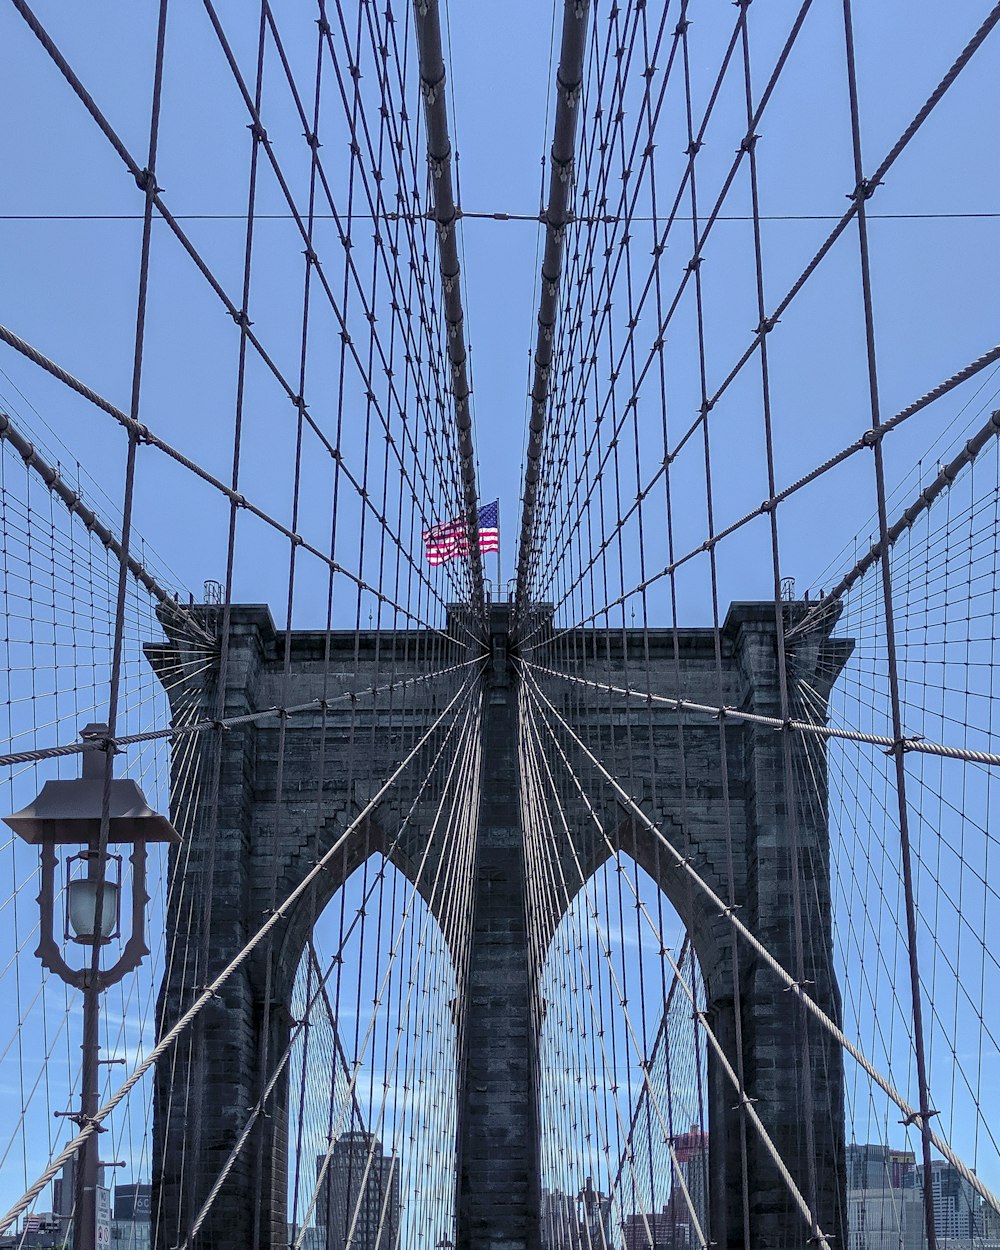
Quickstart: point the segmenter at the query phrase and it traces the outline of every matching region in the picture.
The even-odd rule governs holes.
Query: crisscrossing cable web
[[[908,50],[929,70],[920,87],[905,82],[894,14],[846,4],[736,5],[725,17],[691,4],[564,8],[541,268],[514,622],[539,790],[551,787],[586,878],[606,855],[632,850],[684,919],[703,978],[706,1005],[694,1012],[712,1114],[691,1121],[707,1139],[712,1181],[704,1228],[686,1227],[692,1244],[742,1236],[738,1244],[978,1244],[994,1236],[998,1169],[992,1121],[991,924],[996,882],[987,816],[996,757],[991,678],[996,622],[996,343],[976,324],[964,336],[916,331],[911,311],[954,293],[978,305],[977,247],[969,234],[942,244],[893,223],[920,214],[956,158],[951,136],[995,64],[997,9],[986,6],[936,44],[915,27]],[[659,1191],[642,1187],[614,1230],[629,1245],[675,1244],[670,1166],[663,1161]],[[610,1088],[620,1088],[609,1061],[596,1081],[576,1069],[588,1115],[599,1119]],[[629,1125],[636,1158],[680,1141],[682,1129]],[[993,175],[974,144],[963,160],[962,193],[992,193]],[[608,989],[623,1028],[645,1018],[632,995]],[[557,879],[574,866],[556,850],[541,861]],[[560,1131],[554,1107],[542,1135]]]
[[[549,110],[524,145],[542,159],[542,204],[462,204],[466,173],[492,156],[456,144],[506,97],[461,76],[475,14],[419,3],[175,3],[104,14],[11,0],[1,20],[19,126],[10,137],[2,219],[13,277],[0,328],[0,512],[5,664],[4,815],[27,809],[48,781],[96,780],[101,804],[76,859],[60,844],[55,865],[13,834],[2,845],[0,1188],[13,1243],[310,1250],[408,1250],[494,1244],[562,1250],[691,1250],[696,1247],[994,1250],[1000,1242],[994,777],[1000,346],[993,325],[997,169],[982,129],[997,108],[1000,5],[950,11],[837,0],[710,6],[691,0],[580,0],[512,11],[506,38],[520,92],[531,45],[549,46]],[[518,230],[536,274],[523,463],[518,465],[499,379],[519,349],[489,276],[499,231]],[[110,811],[113,784],[129,778],[180,839],[148,846],[147,905]],[[507,598],[486,571],[479,533],[516,479],[521,494]],[[102,871],[119,928],[106,944],[74,940],[70,901]],[[491,381],[475,407],[467,306],[480,308]],[[99,980],[132,956],[139,913],[149,951],[109,988]],[[495,168],[489,195],[520,194],[517,171]]]

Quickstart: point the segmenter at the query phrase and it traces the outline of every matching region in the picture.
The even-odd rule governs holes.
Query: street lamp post
[[[36,953],[44,967],[83,992],[83,1025],[80,1111],[72,1116],[82,1128],[93,1123],[99,1108],[100,994],[139,966],[148,951],[145,938],[146,875],[146,843],[181,841],[168,819],[150,809],[140,787],[132,780],[109,777],[105,753],[112,749],[106,724],[88,724],[80,736],[91,745],[84,753],[80,779],[47,781],[33,803],[3,820],[24,841],[40,847],[40,939]],[[77,1158],[73,1250],[98,1250],[97,1197],[100,1162],[98,1131],[85,1139]],[[121,936],[122,855],[109,853],[111,843],[131,846],[131,911],[128,934],[117,962],[106,968],[100,967],[98,950]],[[56,935],[58,846],[82,848],[66,858],[61,941]],[[89,950],[90,956],[80,968],[71,967],[62,950],[70,941]],[[101,837],[106,812],[107,829]]]

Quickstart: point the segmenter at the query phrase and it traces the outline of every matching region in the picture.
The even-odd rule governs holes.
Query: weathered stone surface
[[[187,814],[188,836],[176,856],[168,922],[174,955],[160,996],[162,1018],[168,1025],[303,877],[458,687],[455,677],[329,711],[263,721],[205,737],[195,809]],[[623,704],[600,692],[550,685],[550,697],[671,842],[786,966],[836,1019],[840,1003],[832,972],[826,805],[787,791],[783,733],[766,728]],[[518,777],[515,675],[506,659],[505,608],[495,607],[492,621],[494,662],[482,690],[484,758],[465,1036],[459,1039],[464,1073],[459,1108],[458,1246],[463,1250],[536,1250],[539,1237],[538,1115]],[[178,1244],[228,1155],[262,1086],[264,1058],[281,1053],[290,1032],[289,1002],[295,970],[316,917],[349,874],[371,854],[388,852],[415,792],[405,783],[346,841],[323,880],[279,926],[274,941],[241,968],[156,1075],[154,1170],[161,1248]],[[731,925],[683,881],[658,841],[618,803],[601,814],[614,846],[630,854],[660,885],[688,928],[706,980],[709,1021],[735,1066],[739,1053],[750,1094],[790,1171],[807,1195],[810,1175],[803,1128],[807,1104],[812,1106],[820,1225],[842,1240],[843,1104],[842,1056],[744,946],[734,946]],[[589,632],[567,635],[561,652],[536,647],[535,659],[591,679],[780,716],[774,604],[738,604],[726,618],[719,669],[710,630]],[[427,633],[277,633],[265,607],[233,607],[221,705],[226,716],[407,679],[467,659],[466,643]],[[279,1082],[270,1115],[239,1156],[194,1245],[276,1248],[283,1240],[287,1176],[287,1089]],[[709,1062],[711,1237],[720,1247],[743,1247],[742,1169],[736,1096],[715,1062]],[[804,1245],[807,1234],[767,1154],[751,1134],[747,1142],[751,1247],[756,1250]],[[170,687],[174,709],[216,715],[220,667],[189,656],[191,678]],[[811,636],[791,660],[823,699],[850,645]],[[565,804],[586,879],[609,854],[582,807]],[[390,857],[410,879],[427,843],[428,826],[419,809]],[[571,892],[581,887],[580,869],[566,847],[554,849]],[[173,782],[178,807],[194,792],[178,751]],[[185,656],[179,638],[173,651],[150,656],[161,672]],[[798,924],[792,909],[792,854],[802,885]],[[811,766],[825,785],[824,752],[813,747]],[[803,1028],[808,1029],[810,1071],[803,1065]],[[565,906],[544,919],[554,933]],[[792,776],[804,761],[793,753]]]

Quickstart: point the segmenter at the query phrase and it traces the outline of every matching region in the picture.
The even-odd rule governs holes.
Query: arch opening
[[[541,1170],[541,1246],[572,1246],[585,1250],[699,1244],[709,1225],[708,1147],[709,1104],[706,1042],[693,1017],[707,1006],[701,966],[682,919],[653,878],[629,855],[621,851],[600,863],[566,905],[542,959],[538,983]]]
[[[291,991],[292,1043],[289,1051],[286,1131],[275,1136],[275,1150],[284,1152],[287,1166],[275,1159],[274,1175],[287,1177],[288,1244],[320,1249],[415,1250],[454,1241],[456,1179],[456,1114],[458,1079],[457,975],[445,934],[421,893],[381,852],[374,852],[358,865],[317,914],[298,963]]]

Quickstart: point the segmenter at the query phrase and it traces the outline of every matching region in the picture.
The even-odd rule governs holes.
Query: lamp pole
[[[101,989],[100,978],[89,968],[84,971],[84,1038],[80,1048],[84,1054],[80,1072],[80,1129],[92,1123],[98,1111],[100,1095],[100,1049]],[[73,1250],[98,1250],[98,1182],[100,1178],[100,1127],[84,1141],[80,1149],[75,1177],[75,1205],[78,1218],[73,1221]],[[87,878],[94,883],[95,895],[100,911],[104,910],[104,869],[99,852],[91,842]],[[94,933],[99,935],[101,928],[100,915],[95,915]],[[84,777],[88,773],[89,760],[84,759]],[[100,761],[99,767],[104,771],[104,762]]]
[[[91,724],[82,729],[82,738],[93,745],[83,752],[82,776],[75,780],[49,780],[29,806],[1,819],[25,841],[40,848],[40,938],[36,953],[44,967],[83,993],[83,1015],[80,1111],[71,1116],[83,1128],[94,1126],[82,1144],[75,1161],[73,1250],[98,1250],[98,1193],[100,1174],[99,1126],[95,1122],[99,1108],[100,994],[139,966],[148,950],[145,940],[147,842],[178,843],[181,839],[168,820],[152,810],[134,780],[110,777],[104,752],[112,750],[107,725]],[[126,938],[113,965],[101,967],[99,951],[120,934],[122,857],[106,850],[109,842],[131,846],[131,916]],[[84,847],[66,861],[65,929],[60,939],[56,932],[58,848],[71,845]],[[92,951],[85,967],[72,967],[67,961],[63,945],[70,940]],[[86,861],[85,875],[73,875],[72,865]],[[110,881],[105,873],[110,863],[115,863],[115,879]]]

